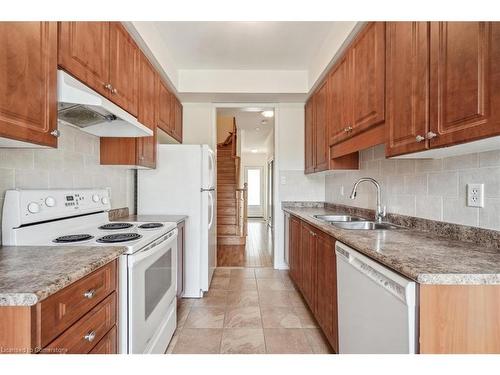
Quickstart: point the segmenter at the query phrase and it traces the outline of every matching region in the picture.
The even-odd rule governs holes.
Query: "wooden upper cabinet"
[[[172,105],[171,101],[173,98],[166,85],[161,78],[159,79],[157,99],[158,101],[157,122],[157,126],[169,135],[173,135],[173,124],[171,124],[172,120],[175,117],[171,115],[171,111]]]
[[[352,124],[348,125],[352,127],[352,134],[356,134],[369,128],[374,125],[384,122],[385,116],[385,22],[373,22],[368,25],[355,40],[354,44],[350,47],[348,59],[350,60],[352,74],[350,80],[352,87]]]
[[[386,22],[386,156],[393,156],[427,149],[429,142],[425,139],[429,126],[429,50],[430,24],[426,22]]]
[[[305,173],[313,173],[315,168],[314,138],[314,100],[314,95],[308,101],[305,106],[305,163]]]
[[[171,126],[171,135],[177,140],[182,143],[182,105],[178,99],[173,95],[171,95],[171,107],[170,111],[171,118],[170,122]]]
[[[109,91],[106,87],[110,82],[109,68],[110,60],[110,22],[59,22],[58,64],[63,69],[96,91],[105,96],[109,95]]]
[[[327,170],[329,163],[328,130],[328,107],[327,102],[329,94],[329,87],[328,80],[325,80],[317,91],[315,101],[315,117],[314,140],[314,145],[315,163],[314,170],[315,172]]]
[[[109,58],[110,62],[109,71],[109,79],[112,87],[108,96],[115,103],[136,117],[138,112],[138,97],[139,75],[139,55],[140,51],[131,37],[121,23],[113,21],[110,25],[110,41]]]
[[[156,164],[157,133],[156,128],[157,94],[158,77],[155,70],[146,57],[141,53],[139,59],[139,63],[138,72],[140,77],[139,81],[138,100],[138,121],[153,130],[153,136],[132,138],[133,137],[101,137],[100,141],[101,159],[101,164],[138,166],[149,168],[155,168]]]
[[[351,118],[352,116],[350,94],[350,89],[349,70],[350,66],[348,60],[345,56],[333,69],[329,78],[329,99],[327,104],[329,111],[329,145],[332,145],[341,141],[349,136],[348,127],[352,122]]]
[[[57,128],[57,24],[53,22],[0,22],[0,48],[2,56],[0,60],[0,137],[12,139],[52,147],[57,147],[57,138],[50,133]]]
[[[436,147],[455,144],[500,134],[500,65],[500,22],[432,22],[431,27],[431,42],[430,65],[431,89],[430,100],[430,130],[437,135],[430,138],[430,147]]]
[[[144,54],[140,53],[140,59],[139,70],[140,74],[139,85],[139,104],[138,121],[153,130],[154,135],[150,137],[143,137],[137,138],[137,164],[143,166],[151,168],[155,168],[156,164],[156,121],[158,82],[158,76],[155,69],[150,63]]]

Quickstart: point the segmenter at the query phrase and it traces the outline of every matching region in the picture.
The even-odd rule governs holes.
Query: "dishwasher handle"
[[[357,252],[343,244],[337,242],[336,247],[336,253],[340,261],[340,258],[365,276],[400,300],[406,305],[411,306],[415,306],[415,282],[414,282],[399,275],[394,272]]]

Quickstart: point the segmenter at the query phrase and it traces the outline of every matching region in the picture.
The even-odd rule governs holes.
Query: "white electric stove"
[[[177,237],[176,223],[168,222],[111,222],[107,215],[111,207],[108,189],[58,189],[56,190],[7,190],[5,197],[2,221],[2,245],[45,246],[118,246],[126,248],[126,252],[119,260],[120,269],[119,286],[119,344],[121,353],[164,353],[176,327],[176,291]]]

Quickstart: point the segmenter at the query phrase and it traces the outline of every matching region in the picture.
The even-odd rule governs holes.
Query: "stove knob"
[[[45,199],[45,203],[47,207],[54,207],[56,204],[56,200],[52,197],[50,196]]]
[[[109,203],[109,199],[107,197],[103,197],[102,200],[101,200],[103,204],[108,204]]]
[[[38,203],[34,202],[30,202],[27,207],[27,208],[30,213],[38,213],[40,210],[40,205]]]
[[[92,201],[96,203],[100,201],[98,200],[100,200],[99,195],[95,194],[93,195],[92,196]]]

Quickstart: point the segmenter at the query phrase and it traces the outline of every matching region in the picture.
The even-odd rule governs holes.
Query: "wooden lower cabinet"
[[[336,282],[337,278],[336,269],[335,239],[332,237],[320,231],[316,231],[316,305],[315,316],[317,321],[327,338],[335,352],[338,352],[338,328],[337,293]]]
[[[338,328],[337,305],[336,272],[335,239],[295,217],[291,214],[289,228],[289,256],[290,276],[301,292],[309,307],[334,351],[338,353]]]
[[[420,354],[427,354],[437,353],[442,354],[460,354],[471,353],[480,354],[500,353],[500,285],[420,285]]]
[[[116,353],[116,330],[118,309],[117,302],[117,261],[115,260],[61,290],[33,306],[11,306],[0,307],[0,352],[14,354],[19,353],[70,354],[85,354],[95,350],[102,353]]]
[[[300,258],[301,238],[301,221],[294,216],[290,216],[289,233],[289,271],[291,277],[297,285],[301,285],[301,271],[300,266],[301,262]]]
[[[301,226],[301,237],[300,256],[301,282],[299,286],[305,299],[313,313],[315,312],[316,308],[316,237],[317,235],[313,228],[302,221]]]
[[[97,344],[88,354],[117,354],[117,330],[115,326],[107,333],[105,337],[100,340]]]

